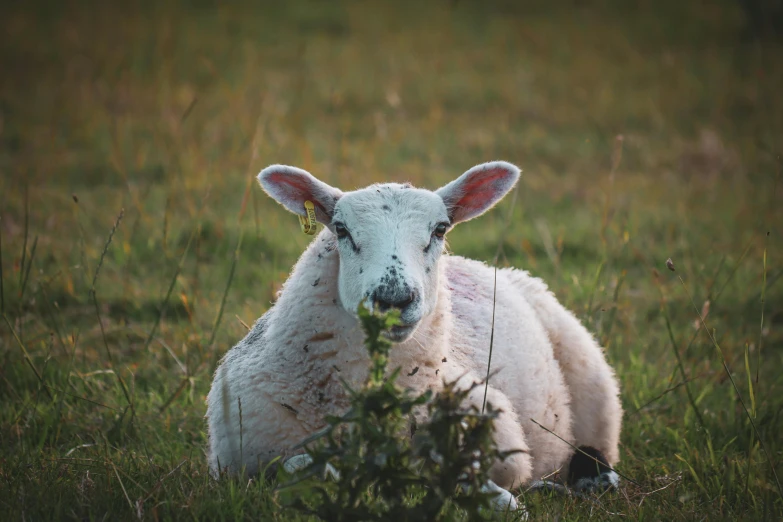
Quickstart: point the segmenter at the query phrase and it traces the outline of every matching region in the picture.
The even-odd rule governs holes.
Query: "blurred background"
[[[289,269],[311,238],[300,233],[296,219],[263,194],[253,177],[271,162],[295,165],[346,191],[378,181],[406,181],[434,190],[480,162],[502,158],[524,169],[520,187],[493,212],[450,233],[453,253],[530,271],[543,279],[598,337],[621,378],[626,415],[622,466],[640,483],[614,499],[613,510],[635,517],[691,517],[697,514],[758,519],[780,514],[780,488],[772,469],[781,460],[783,332],[781,148],[783,144],[783,4],[780,0],[658,1],[362,1],[192,2],[9,2],[0,7],[0,258],[3,320],[0,326],[0,463],[0,497],[16,516],[75,517],[129,516],[136,497],[209,518],[228,494],[204,483],[204,400],[216,362],[271,304]],[[202,482],[179,489],[153,485],[185,458],[184,472]],[[273,513],[267,494],[239,514]],[[588,512],[572,502],[543,508]],[[651,491],[665,487],[652,502],[640,503]]]

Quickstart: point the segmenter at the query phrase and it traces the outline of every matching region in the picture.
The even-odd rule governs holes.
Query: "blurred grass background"
[[[253,176],[271,162],[297,165],[345,191],[387,179],[435,189],[479,162],[502,158],[524,169],[519,191],[483,218],[460,226],[448,236],[453,253],[524,268],[541,277],[602,341],[621,381],[626,413],[620,470],[636,481],[594,503],[572,499],[527,498],[534,515],[543,519],[773,519],[783,516],[779,485],[773,472],[783,457],[783,302],[781,148],[783,141],[783,47],[774,34],[779,1],[603,1],[261,2],[224,3],[196,1],[118,2],[7,3],[0,7],[0,241],[3,321],[0,325],[0,506],[10,519],[286,519],[267,483],[211,482],[206,475],[204,401],[217,360],[270,305],[307,240],[294,218],[261,192]],[[698,322],[701,311],[737,386],[735,391],[712,340]],[[753,418],[765,447],[761,447],[736,392]],[[105,247],[120,210],[124,210],[109,247]],[[759,23],[752,6],[768,10]]]

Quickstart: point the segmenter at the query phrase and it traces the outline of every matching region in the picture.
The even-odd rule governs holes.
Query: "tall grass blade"
[[[180,123],[184,123],[187,119],[195,107],[199,99],[198,96],[194,96],[192,100],[182,115],[180,119]]]
[[[29,260],[27,266],[22,265],[22,271],[24,275],[21,286],[19,296],[20,301],[23,300],[24,295],[29,279],[29,277],[35,255],[37,247],[38,239],[37,234],[33,242],[31,249]]]
[[[167,196],[164,207],[164,211],[162,229],[162,246],[164,255],[168,257],[168,245],[169,223],[170,218],[169,215],[171,211],[171,192]]]
[[[700,413],[696,402],[688,385],[689,379],[685,371],[683,361],[678,349],[671,325],[670,317],[665,303],[662,299],[661,306],[661,310],[663,314],[670,342],[675,355],[680,372],[689,402],[698,421],[701,427],[705,427],[703,419]]]
[[[19,277],[19,286],[21,289],[24,269],[26,262],[27,246],[29,234],[29,185],[25,182],[25,195],[24,218],[24,224],[23,243],[21,257],[21,261]]]
[[[123,379],[119,373],[114,367],[114,363],[100,312],[97,297],[95,292],[91,292],[92,299],[95,311],[98,321],[107,358],[111,369],[117,378],[122,389],[124,395],[130,407],[132,407],[132,401]]]
[[[706,296],[706,300],[714,301],[712,295],[712,291],[719,275],[725,265],[726,257],[728,257],[724,254],[721,259],[711,279],[707,288]]]
[[[136,422],[138,427],[138,419],[133,399],[121,375],[115,368],[113,359],[100,312],[96,292],[92,289],[91,294],[96,316],[99,324],[102,338],[110,368],[116,377],[125,398],[132,413],[131,422]],[[144,437],[140,437],[147,458],[147,462],[152,462]],[[116,424],[119,426],[121,419],[119,419]]]
[[[97,298],[96,285],[99,274],[113,237],[119,226],[124,215],[124,209],[121,209],[110,232],[96,267],[90,290],[96,316],[98,321],[105,350],[110,367],[117,378],[124,396],[131,410],[134,420],[136,417],[136,413],[132,398],[124,381],[120,374],[114,367],[114,363],[103,323]]]
[[[96,267],[90,289],[90,293],[94,294],[97,280],[106,255],[114,235],[120,224],[124,215],[124,207],[120,211],[110,232],[99,259],[98,265]]]
[[[180,383],[175,391],[164,403],[159,409],[160,414],[164,413],[165,411],[181,392],[190,381],[190,377],[186,376]]]
[[[651,399],[640,406],[632,412],[628,413],[629,417],[637,414],[652,404],[666,395],[679,388],[696,379],[696,377],[685,380],[687,381],[682,381],[674,385],[669,387]]]
[[[109,462],[119,482],[124,495],[132,512],[135,512],[133,504],[130,499],[117,469],[114,463],[110,460]]]
[[[753,243],[753,238],[751,238],[742,253],[738,261],[734,265],[726,280],[720,288],[716,294],[714,301],[717,301],[727,286],[733,278],[740,266],[745,257],[749,251]]]
[[[683,289],[691,302],[692,306],[698,317],[701,325],[707,333],[720,357],[724,369],[733,387],[739,401],[745,413],[751,424],[756,437],[764,453],[771,470],[777,486],[779,496],[783,499],[783,488],[779,480],[774,464],[768,451],[761,437],[755,422],[746,405],[730,370],[727,364],[722,350],[716,340],[713,334],[708,328],[702,316],[684,282],[681,276],[677,275]]]
[[[671,320],[666,303],[664,292],[656,272],[654,279],[656,287],[657,287],[661,297],[660,309],[663,315],[667,329],[669,340],[675,355],[680,373],[682,378],[682,383],[685,387],[686,392],[691,406],[700,426],[705,427],[702,416],[698,410],[697,403],[688,385],[689,379],[686,374],[683,363],[671,325]],[[690,348],[699,334],[698,329],[692,336],[684,352],[687,354]]]
[[[100,407],[105,408],[118,413],[121,411],[113,407],[104,404],[94,400],[67,392],[61,389],[59,389],[47,384],[46,387],[51,390],[57,393],[77,399]]]
[[[165,312],[172,292],[176,284],[179,275],[183,266],[193,240],[197,229],[194,229],[189,238],[184,251],[179,261],[174,274],[172,278],[166,294],[159,307],[159,312],[144,344],[142,351],[146,352],[153,338]]]
[[[90,271],[86,251],[86,235],[81,217],[82,210],[79,203],[79,199],[76,194],[72,194],[72,198],[74,202],[75,206],[74,214],[79,233],[79,251],[80,257],[79,259],[81,271],[81,284],[86,286],[88,275]]]
[[[592,314],[594,296],[597,289],[598,283],[606,262],[605,258],[601,260],[594,277],[590,295],[588,301],[586,310],[588,314]]]
[[[746,342],[744,354],[745,370],[748,381],[749,391],[751,402],[751,413],[753,418],[756,418],[756,405],[752,374],[749,361],[749,346]],[[745,494],[747,494],[750,481],[753,448],[754,444],[754,433],[751,431],[748,444],[748,466],[745,484]]]
[[[219,326],[221,322],[228,294],[232,284],[241,248],[243,234],[241,231],[240,233],[234,253],[228,279],[223,293],[219,309],[215,319],[209,340],[206,346],[207,349],[211,349],[215,339]]]
[[[16,332],[11,323],[5,314],[3,314],[3,318],[21,350],[25,360],[28,365],[36,376],[42,388],[51,400],[53,398],[46,387],[44,380],[42,376],[35,367],[29,354],[24,344]]]
[[[675,454],[675,457],[682,462],[686,464],[694,480],[699,487],[705,495],[709,494],[708,490],[705,487],[701,479],[691,464],[684,458],[678,454]]]
[[[761,295],[761,313],[758,345],[757,350],[757,362],[755,380],[757,385],[759,381],[759,371],[761,364],[761,356],[764,333],[764,320],[765,304],[767,281],[767,244],[769,236],[769,231],[767,231],[765,239],[765,245],[763,253],[763,273]]]
[[[602,341],[602,346],[608,346],[610,336],[615,320],[618,304],[620,291],[626,277],[627,273],[624,269],[614,289],[613,298],[613,303],[609,313],[609,316],[607,321],[603,328]]]
[[[744,356],[745,364],[745,368],[748,380],[749,391],[751,402],[751,413],[754,418],[757,416],[756,411],[756,401],[755,397],[753,381],[751,377],[751,372],[749,360],[749,346],[746,342]]]
[[[0,216],[0,314],[5,314],[4,286],[3,262],[2,253],[2,219]]]
[[[490,376],[494,337],[495,312],[496,306],[497,273],[497,265],[494,268],[493,302],[492,320],[491,329],[490,346],[487,367],[487,375],[485,381],[485,387],[482,405],[482,415],[485,411]]]

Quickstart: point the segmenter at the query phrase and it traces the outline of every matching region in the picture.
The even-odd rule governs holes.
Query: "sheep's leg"
[[[622,409],[619,399],[619,388],[614,372],[605,359],[601,349],[592,337],[573,315],[566,312],[558,319],[562,326],[553,340],[554,352],[571,395],[572,431],[576,445],[591,447],[600,451],[611,466],[619,460],[619,440],[622,418]]]
[[[619,388],[614,372],[605,359],[602,349],[575,316],[560,305],[551,293],[544,291],[525,293],[527,297],[536,310],[549,335],[558,362],[571,397],[572,432],[576,446],[597,450],[605,459],[605,463],[612,467],[619,459],[619,440],[622,418],[622,409],[619,399]],[[616,474],[609,472],[615,477],[606,477],[609,481],[616,480]],[[596,464],[594,460],[592,472],[596,471]]]
[[[533,467],[532,458],[527,445],[522,427],[512,409],[510,404],[504,404],[508,400],[502,401],[495,397],[493,401],[488,392],[488,401],[497,409],[503,410],[495,421],[494,441],[500,451],[509,451],[518,450],[519,452],[511,454],[503,460],[495,463],[490,470],[490,478],[496,483],[503,487],[510,489],[521,486],[531,479]]]
[[[496,409],[502,410],[495,422],[494,442],[501,451],[520,450],[520,453],[515,453],[500,461],[495,462],[490,471],[491,480],[481,488],[483,492],[498,493],[492,500],[495,511],[517,510],[517,504],[514,495],[504,488],[513,489],[529,481],[532,473],[532,461],[524,435],[523,430],[508,400],[504,395],[490,387],[487,394],[487,400]],[[483,403],[483,387],[480,388]]]
[[[508,398],[498,390],[490,386],[487,390],[487,402],[500,412],[494,423],[495,428],[494,441],[500,451],[520,450],[520,453],[514,453],[502,461],[496,461],[490,470],[490,480],[480,488],[483,493],[497,493],[492,500],[493,508],[497,511],[504,512],[508,510],[525,513],[524,506],[519,507],[515,497],[509,490],[527,483],[532,476],[532,461],[522,427]],[[458,389],[468,389],[481,380],[456,365],[447,369],[442,376],[445,381],[450,382],[456,380]],[[465,406],[474,406],[481,412],[485,387],[476,385],[468,395]],[[437,455],[432,458],[442,458]]]
[[[497,484],[503,487],[510,488],[518,487],[528,482],[532,475],[532,461],[524,431],[512,405],[506,395],[489,385],[487,389],[487,403],[500,412],[494,423],[495,428],[494,441],[500,451],[520,450],[501,461],[496,462],[490,470],[490,478]],[[472,390],[467,399],[468,404],[475,406],[478,410],[482,409],[485,387],[481,384]],[[473,378],[469,373],[461,377],[458,383],[458,388],[469,387],[478,380]]]

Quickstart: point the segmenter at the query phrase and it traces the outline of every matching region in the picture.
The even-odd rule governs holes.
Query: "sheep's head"
[[[305,215],[304,201],[312,201],[317,219],[336,235],[340,261],[338,286],[341,305],[350,313],[355,314],[362,300],[382,311],[393,307],[401,310],[401,323],[388,334],[391,341],[402,342],[411,336],[423,318],[435,311],[438,295],[438,262],[444,250],[444,235],[457,223],[471,219],[485,212],[500,200],[517,182],[520,172],[513,164],[497,161],[473,167],[457,179],[435,191],[414,188],[408,184],[378,184],[362,189],[345,193],[322,182],[302,169],[275,164],[263,170],[257,177],[267,193],[293,213]]]

